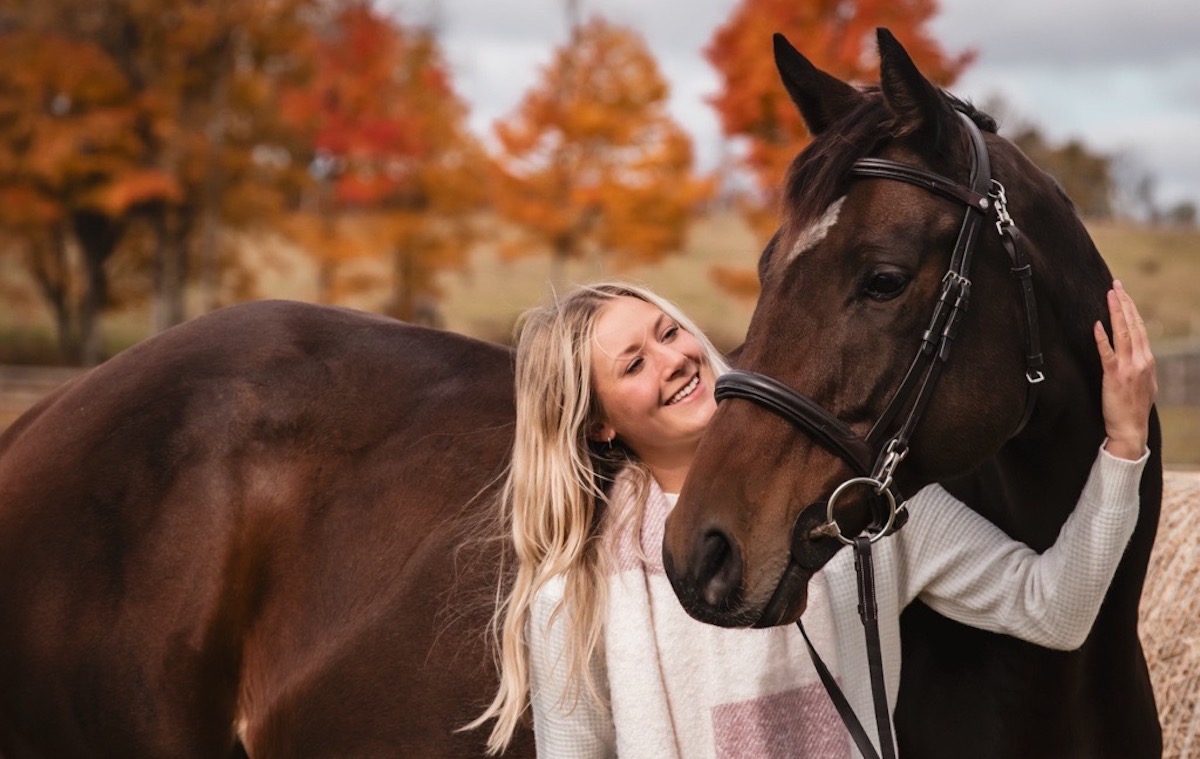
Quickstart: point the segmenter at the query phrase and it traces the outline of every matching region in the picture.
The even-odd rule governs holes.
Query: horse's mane
[[[802,228],[818,219],[832,202],[846,193],[851,180],[850,169],[854,162],[869,155],[884,140],[893,136],[896,131],[895,117],[888,107],[877,84],[863,89],[864,98],[814,139],[792,162],[784,182],[780,213],[784,225]],[[971,104],[948,93],[942,92],[947,108],[960,111],[969,117],[983,131],[995,133],[998,128],[994,119]],[[936,143],[942,135],[934,133],[930,138]]]
[[[784,180],[780,211],[781,228],[802,229],[817,221],[834,201],[846,194],[853,179],[850,170],[855,161],[870,155],[885,141],[897,137],[902,131],[877,84],[863,88],[863,97],[815,138],[793,161]],[[1017,219],[1018,226],[1037,239],[1052,241],[1056,267],[1042,266],[1036,276],[1055,278],[1054,290],[1063,296],[1047,302],[1046,307],[1060,311],[1060,320],[1072,338],[1067,342],[1085,352],[1092,351],[1091,322],[1104,314],[1073,305],[1094,300],[1088,293],[1104,292],[1112,278],[1081,223],[1067,224],[1062,216],[1041,214]],[[946,114],[959,110],[973,121],[982,131],[997,134],[997,121],[967,101],[941,91]],[[1060,184],[1051,176],[1042,172],[1048,181],[1042,185],[1044,209],[1060,204],[1064,212],[1075,218],[1075,206]],[[945,156],[949,137],[936,129],[920,138],[928,141],[919,152],[935,156]],[[760,278],[775,246],[779,232],[767,246],[760,262]],[[955,119],[937,119],[938,127],[958,126]],[[1006,159],[993,154],[993,170]],[[1080,258],[1067,263],[1071,251],[1079,251]],[[934,167],[935,171],[952,172],[953,166]]]

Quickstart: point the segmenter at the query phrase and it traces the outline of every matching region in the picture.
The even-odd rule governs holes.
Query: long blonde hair
[[[466,728],[496,719],[488,741],[489,754],[501,753],[508,744],[529,703],[529,663],[526,634],[535,597],[553,577],[563,576],[565,592],[549,619],[565,613],[570,625],[566,648],[568,690],[575,704],[584,691],[595,701],[603,701],[587,667],[602,637],[606,601],[605,559],[599,541],[601,523],[606,517],[609,488],[617,473],[625,471],[632,480],[635,504],[629,515],[618,515],[638,533],[651,478],[649,470],[619,440],[600,445],[589,437],[605,416],[591,385],[591,342],[597,315],[605,304],[619,296],[635,297],[659,308],[699,341],[716,376],[728,370],[725,360],[696,326],[677,306],[647,290],[629,283],[604,282],[578,288],[544,306],[527,311],[517,324],[516,377],[516,431],[511,462],[500,496],[500,505],[513,541],[517,565],[516,577],[506,597],[499,596],[493,626],[500,677],[499,689],[487,711]]]

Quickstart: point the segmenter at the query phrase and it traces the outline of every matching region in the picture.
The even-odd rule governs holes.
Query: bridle
[[[911,437],[931,400],[970,301],[972,260],[982,225],[992,215],[1023,299],[1027,390],[1024,410],[1013,436],[1025,428],[1036,404],[1038,386],[1044,379],[1037,312],[1030,264],[1020,244],[1020,234],[1009,214],[1004,186],[992,178],[988,151],[981,132],[969,116],[959,111],[970,141],[970,179],[966,187],[933,172],[889,159],[864,158],[854,162],[850,173],[854,179],[881,179],[905,182],[964,205],[964,216],[933,313],[916,355],[891,400],[864,438],[816,401],[773,378],[757,372],[735,370],[721,376],[715,384],[715,400],[747,399],[786,419],[849,466],[854,476],[837,485],[823,505],[825,520],[804,535],[807,512],[823,507],[819,501],[802,511],[793,527],[791,561],[806,566],[798,547],[830,536],[854,549],[859,592],[859,612],[865,629],[877,728],[884,757],[894,757],[894,743],[886,694],[877,621],[871,545],[903,526],[907,516],[903,498],[894,492],[894,474],[909,452]],[[864,758],[873,759],[880,756],[799,623],[819,676]],[[852,487],[867,487],[874,520],[865,533],[850,539],[843,534],[835,518],[835,503]]]
[[[911,437],[931,400],[970,301],[973,254],[983,222],[991,214],[1023,297],[1027,391],[1024,411],[1013,436],[1025,427],[1035,408],[1038,384],[1044,380],[1037,312],[1030,264],[1020,245],[1020,234],[1007,210],[1007,199],[1003,185],[991,178],[989,155],[980,130],[968,116],[958,111],[971,140],[970,186],[962,186],[932,171],[887,159],[865,158],[855,161],[850,174],[857,179],[884,179],[905,182],[965,205],[964,217],[930,322],[923,334],[917,353],[895,394],[865,437],[858,436],[849,426],[811,398],[765,374],[736,369],[721,376],[715,384],[715,400],[747,399],[786,419],[847,464],[855,475],[837,487],[824,505],[827,519],[808,538],[830,536],[849,546],[854,541],[842,534],[834,516],[834,503],[851,486],[870,486],[887,501],[889,511],[876,519],[878,529],[870,536],[873,543],[893,531],[903,522],[903,513],[897,515],[897,505],[904,502],[892,489],[895,470],[908,454]],[[907,415],[893,432],[893,424],[907,407]]]

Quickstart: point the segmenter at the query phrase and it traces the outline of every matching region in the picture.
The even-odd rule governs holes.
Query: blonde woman
[[[517,423],[511,467],[501,496],[518,560],[515,583],[498,611],[501,685],[490,707],[472,726],[494,720],[489,747],[500,753],[531,704],[539,756],[550,757],[825,757],[853,755],[845,730],[817,679],[798,631],[789,626],[753,631],[710,627],[689,618],[674,598],[660,561],[663,523],[688,472],[700,436],[715,410],[714,381],[726,368],[723,358],[681,310],[645,289],[617,282],[583,287],[523,317],[516,356]],[[1104,417],[1108,434],[1077,506],[1055,545],[1040,556],[1008,537],[934,484],[910,498],[913,514],[928,508],[963,523],[952,543],[917,518],[888,541],[906,541],[914,555],[937,558],[937,571],[901,566],[905,550],[887,567],[921,579],[910,592],[954,619],[1067,650],[1083,644],[1137,517],[1137,484],[1146,459],[1149,411],[1156,391],[1153,360],[1134,304],[1116,282],[1108,300],[1116,337],[1115,350],[1097,324],[1097,343],[1104,367]],[[805,620],[818,648],[841,655],[848,643],[832,635],[839,615],[855,619],[856,597],[831,597],[829,587],[854,587],[825,577],[848,566],[834,561],[812,579]],[[855,666],[838,670],[836,656],[832,665],[843,683],[868,676]],[[853,704],[860,715],[870,715],[870,704]]]

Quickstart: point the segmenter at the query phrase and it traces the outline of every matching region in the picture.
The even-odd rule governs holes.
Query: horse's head
[[[903,429],[913,407],[918,405],[905,458],[895,472],[898,489],[908,495],[927,483],[967,471],[996,452],[1023,425],[1031,389],[1027,378],[1026,307],[996,224],[995,186],[985,178],[972,189],[972,166],[1027,194],[1018,211],[1032,215],[1036,204],[1054,207],[1049,218],[1074,216],[1069,203],[1053,183],[999,136],[991,119],[940,91],[922,76],[896,39],[880,30],[881,85],[860,90],[818,70],[778,35],[775,60],[784,83],[815,139],[794,161],[785,180],[780,227],[759,261],[761,296],[736,367],[773,379],[807,397],[809,408],[824,408],[797,424],[778,413],[779,396],[763,401],[762,388],[742,388],[724,399],[705,434],[678,504],[668,520],[663,551],[668,573],[685,608],[698,619],[726,626],[781,624],[795,620],[805,608],[808,578],[843,545],[824,525],[828,500],[838,485],[857,475],[878,474],[881,448]],[[843,535],[855,536],[872,522],[871,486],[854,486],[839,494],[833,514]],[[944,294],[965,234],[973,261],[966,278]],[[920,387],[929,368],[941,373],[926,406]],[[965,306],[964,294],[972,306],[949,320],[936,321],[935,310]],[[916,358],[932,321],[927,362]],[[950,180],[951,188],[929,187],[930,173]],[[915,176],[895,177],[896,163],[918,170]],[[954,349],[942,372],[937,352]],[[1084,235],[1077,222],[1058,224]]]

